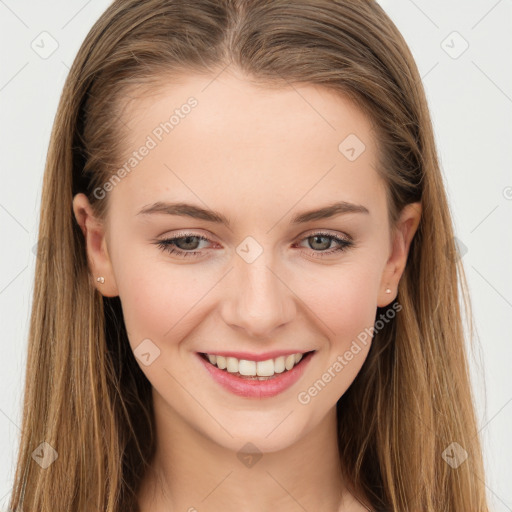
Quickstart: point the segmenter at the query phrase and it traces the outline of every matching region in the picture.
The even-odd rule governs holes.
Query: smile
[[[211,364],[216,366],[220,369],[239,376],[250,377],[259,377],[266,378],[291,370],[295,365],[299,363],[303,356],[302,352],[285,356],[281,356],[273,359],[269,359],[262,361],[258,361],[243,359],[238,359],[234,357],[228,357],[212,354],[202,354],[208,359]]]
[[[252,359],[240,359],[233,357],[216,354],[198,353],[200,361],[214,380],[227,390],[237,395],[249,398],[265,398],[275,396],[292,386],[301,376],[315,351],[311,351],[303,353],[295,353],[257,361]]]

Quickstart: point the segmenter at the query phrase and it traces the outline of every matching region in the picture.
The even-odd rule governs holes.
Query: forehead
[[[265,86],[223,71],[218,77],[195,75],[181,75],[166,81],[163,76],[148,90],[142,89],[126,94],[123,106],[123,120],[131,126],[135,121],[138,131],[151,132],[161,122],[169,121],[174,112],[179,116],[173,122],[182,125],[193,126],[198,136],[207,134],[210,141],[229,133],[236,134],[241,143],[285,136],[296,140],[309,139],[314,143],[330,134],[325,144],[330,144],[347,135],[350,130],[368,145],[372,144],[371,120],[344,94],[313,84],[297,84]],[[197,105],[190,110],[186,105],[192,97]]]
[[[311,202],[315,197],[332,200],[344,199],[359,202],[383,188],[376,170],[377,152],[371,122],[358,107],[339,93],[311,84],[296,84],[280,87],[264,87],[224,72],[215,78],[196,75],[183,76],[168,83],[164,82],[147,94],[131,95],[123,109],[123,120],[130,129],[125,142],[126,151],[121,164],[126,163],[137,149],[149,143],[152,147],[145,157],[139,160],[118,189],[125,189],[137,204],[162,199],[156,196],[164,191],[179,191],[191,197],[201,194],[207,197],[213,189],[223,191],[227,197],[243,197],[258,206],[285,198],[285,204],[290,206],[305,194]]]

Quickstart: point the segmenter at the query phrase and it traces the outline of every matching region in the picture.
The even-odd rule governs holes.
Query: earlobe
[[[99,290],[102,295],[109,297],[114,297],[118,295],[118,292],[110,258],[107,248],[105,226],[103,222],[95,216],[91,205],[86,195],[81,192],[73,197],[73,209],[75,217],[83,233],[86,246],[87,258],[90,271],[93,277],[93,285]]]
[[[392,249],[381,279],[379,295],[377,303],[378,307],[384,307],[390,304],[397,297],[398,289],[398,284],[405,269],[411,243],[419,225],[421,217],[421,202],[407,204],[403,209],[396,226],[392,240]]]

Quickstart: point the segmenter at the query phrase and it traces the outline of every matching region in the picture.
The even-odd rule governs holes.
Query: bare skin
[[[74,213],[85,235],[91,272],[106,279],[104,283],[94,282],[104,296],[120,296],[132,350],[148,339],[160,353],[149,365],[136,360],[152,385],[156,420],[157,454],[143,482],[139,500],[142,512],[285,511],[359,512],[369,510],[350,493],[341,476],[337,445],[336,404],[362,367],[372,341],[360,345],[360,349],[318,394],[307,391],[351,347],[359,334],[374,325],[376,308],[390,304],[396,297],[410,245],[421,216],[420,203],[405,207],[396,230],[389,227],[384,183],[376,172],[377,150],[372,127],[365,115],[346,99],[313,85],[266,89],[225,71],[218,78],[190,75],[151,94],[130,100],[123,115],[131,131],[124,162],[170,114],[192,95],[198,102],[108,194],[109,208],[105,223],[95,218],[85,194],[76,194],[73,203]],[[316,351],[298,382],[274,397],[256,399],[234,395],[213,380],[198,358],[198,352],[213,354],[221,350],[245,351],[255,354],[280,349],[301,352]],[[163,213],[137,214],[144,207],[160,201],[181,201],[219,212],[230,220],[230,226],[190,217]],[[341,201],[364,206],[369,212],[351,212],[298,224],[290,223],[297,214]],[[181,240],[176,248],[200,254],[186,257],[159,248],[155,242],[185,234],[198,243],[190,249]],[[263,252],[249,264],[236,250],[250,235]],[[365,150],[347,159],[345,146],[338,147],[352,133],[365,144]],[[255,446],[258,459],[244,458],[239,452],[248,442]],[[352,246],[334,252],[339,243],[318,232],[354,241]]]

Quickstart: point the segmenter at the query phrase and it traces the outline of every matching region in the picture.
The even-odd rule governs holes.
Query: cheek
[[[158,362],[167,364],[170,359],[174,360],[181,355],[177,352],[181,343],[198,324],[204,315],[208,300],[217,290],[219,276],[207,268],[200,270],[197,266],[174,263],[166,260],[166,256],[156,246],[138,248],[134,246],[130,251],[113,252],[112,260],[126,327],[130,344],[136,355],[136,350],[143,340],[151,340],[161,352]]]
[[[200,309],[200,301],[212,286],[189,277],[189,273],[178,269],[162,272],[160,266],[154,264],[151,269],[141,269],[136,267],[130,272],[131,276],[119,289],[125,323],[130,337],[131,344],[136,344],[138,339],[150,338],[160,345],[172,343],[172,340],[180,340],[184,337],[192,322],[196,311]]]
[[[305,309],[314,312],[313,320],[318,325],[323,325],[326,338],[331,340],[336,344],[348,341],[351,336],[355,336],[366,327],[373,326],[377,305],[377,295],[379,283],[379,276],[374,266],[368,265],[367,266],[361,257],[357,262],[348,261],[338,267],[326,267],[315,271],[309,279],[301,279],[296,285],[297,294],[308,308]]]
[[[323,335],[328,344],[327,350],[319,354],[318,363],[314,371],[314,379],[305,383],[297,398],[300,404],[311,404],[317,413],[334,406],[339,398],[344,394],[359,372],[370,349],[377,305],[377,293],[380,277],[374,265],[367,265],[360,258],[357,263],[346,264],[336,270],[332,267],[322,274],[316,273],[314,279],[310,280],[308,288],[302,287],[301,292],[304,302],[314,313],[315,326],[321,327]]]

